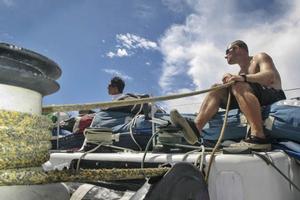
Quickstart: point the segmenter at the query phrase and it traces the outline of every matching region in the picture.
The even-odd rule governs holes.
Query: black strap
[[[248,82],[247,79],[247,78],[246,74],[240,74],[240,76],[241,76],[244,78],[244,82]]]

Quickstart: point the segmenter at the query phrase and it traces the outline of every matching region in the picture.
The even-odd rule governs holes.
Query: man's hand
[[[229,77],[227,82],[235,81],[235,82],[239,81],[237,82],[245,82],[245,81],[244,77],[243,77],[239,75],[232,75],[230,78]]]
[[[222,80],[223,84],[230,82],[228,81],[230,77],[231,78],[233,75],[229,73],[227,73],[223,76]]]
[[[223,83],[224,84],[232,81],[236,81],[243,82],[245,81],[244,77],[243,77],[239,75],[233,75],[228,73],[224,75],[222,79]]]

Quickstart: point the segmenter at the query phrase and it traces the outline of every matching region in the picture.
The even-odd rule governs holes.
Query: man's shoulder
[[[260,60],[271,59],[271,56],[264,52],[261,52],[256,54],[253,56],[254,61],[255,60]]]

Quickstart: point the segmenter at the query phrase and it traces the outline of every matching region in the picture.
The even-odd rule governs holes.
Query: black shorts
[[[254,94],[257,98],[261,106],[264,106],[269,105],[280,100],[286,99],[286,97],[283,91],[284,90],[279,90],[272,88],[268,88],[261,85],[257,83],[249,83],[250,87],[251,87]],[[239,108],[239,106],[235,97],[232,94],[231,98],[230,109],[234,109]],[[220,106],[220,107],[225,109],[226,107],[227,102],[222,102]]]

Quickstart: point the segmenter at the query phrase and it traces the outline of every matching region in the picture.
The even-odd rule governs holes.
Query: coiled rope
[[[60,182],[96,182],[100,180],[105,181],[139,179],[144,178],[145,174],[148,177],[159,176],[167,172],[169,168],[157,168],[135,169],[108,169],[86,170],[81,169],[77,172],[71,170],[53,171],[45,172],[40,166],[45,162],[49,160],[49,150],[51,147],[51,131],[52,123],[48,117],[12,111],[0,110],[0,185],[21,185],[42,184]]]

